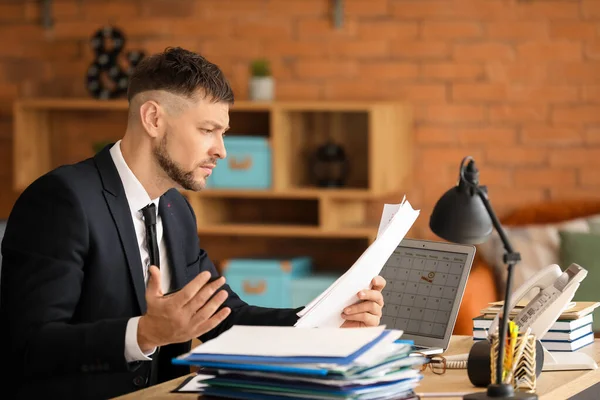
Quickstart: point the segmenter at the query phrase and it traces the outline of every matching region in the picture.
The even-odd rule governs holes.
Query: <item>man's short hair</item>
[[[233,92],[226,78],[218,66],[210,62],[197,53],[177,47],[169,47],[163,52],[144,57],[135,68],[130,79],[127,94],[129,103],[137,93],[154,90],[161,90],[192,99],[200,92],[206,97],[216,102],[225,102],[233,105],[234,99]]]

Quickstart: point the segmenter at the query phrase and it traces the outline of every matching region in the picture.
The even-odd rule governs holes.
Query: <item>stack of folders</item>
[[[427,360],[411,353],[412,345],[398,341],[403,331],[385,329],[385,326],[369,328],[315,328],[234,326],[218,337],[200,345],[188,353],[174,359],[172,363],[201,367],[200,372],[204,378],[192,391],[209,396],[237,399],[373,399],[417,399],[414,390],[422,377],[419,367]]]
[[[593,319],[593,311],[600,303],[592,302],[571,302],[565,309],[556,321],[552,325],[548,331],[541,339],[541,343],[548,351],[555,352],[572,352],[580,349],[594,342]],[[482,340],[487,338],[488,330],[492,323],[493,319],[501,307],[503,302],[490,303],[487,308],[483,310],[481,315],[473,319],[473,336],[474,340]],[[525,305],[520,303],[510,315],[511,319],[515,317],[517,312]]]

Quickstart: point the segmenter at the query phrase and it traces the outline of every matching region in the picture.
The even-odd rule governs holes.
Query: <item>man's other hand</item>
[[[142,351],[147,352],[155,347],[175,343],[185,342],[201,335],[213,329],[229,315],[231,310],[227,307],[218,310],[228,296],[227,290],[219,290],[225,282],[225,278],[221,277],[210,283],[211,274],[206,271],[201,273],[180,290],[164,296],[160,289],[160,275],[159,270],[155,265],[149,268],[150,276],[146,292],[147,312],[139,320],[137,336],[139,346]]]

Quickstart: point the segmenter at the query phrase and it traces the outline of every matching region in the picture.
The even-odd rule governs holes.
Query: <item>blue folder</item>
[[[323,376],[327,375],[330,372],[324,368],[317,368],[313,366],[304,368],[304,367],[268,364],[248,364],[219,362],[192,362],[179,358],[172,359],[172,364],[200,366],[209,368],[233,370],[252,371],[282,373]]]
[[[352,363],[360,356],[365,353],[389,334],[390,330],[384,330],[379,336],[353,353],[346,357],[331,357],[309,356],[280,357],[274,356],[256,356],[238,355],[216,354],[189,353],[183,356],[178,357],[172,362],[180,364],[208,366],[206,362],[216,363],[220,362],[225,363],[265,364],[326,364],[347,365]]]

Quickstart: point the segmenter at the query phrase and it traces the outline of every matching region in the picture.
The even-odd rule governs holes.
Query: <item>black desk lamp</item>
[[[501,239],[505,249],[504,262],[507,266],[507,279],[503,313],[500,319],[500,330],[496,371],[496,381],[487,386],[487,392],[470,393],[463,398],[472,400],[489,399],[538,399],[536,394],[521,392],[515,392],[512,385],[503,383],[502,376],[504,358],[505,340],[507,333],[513,267],[520,259],[520,254],[513,249],[488,199],[486,186],[479,186],[479,173],[472,158],[468,156],[463,159],[461,163],[458,185],[447,191],[438,201],[434,208],[430,218],[430,228],[436,235],[450,242],[477,244],[484,242],[492,232],[492,228],[496,229]]]

